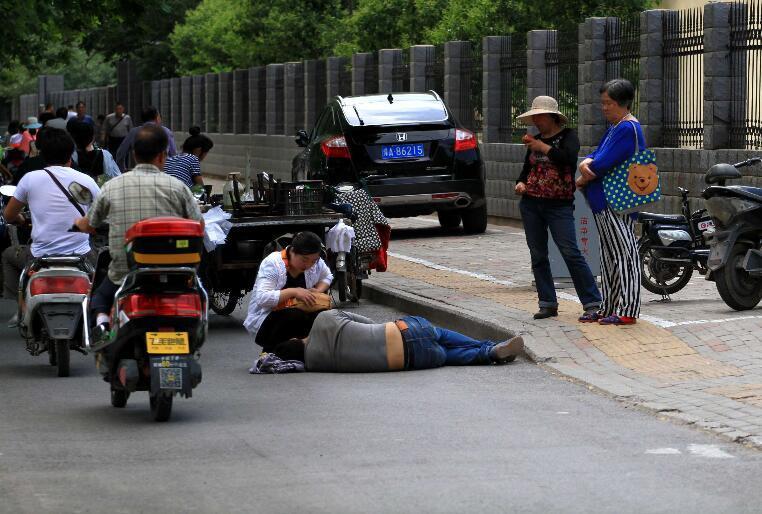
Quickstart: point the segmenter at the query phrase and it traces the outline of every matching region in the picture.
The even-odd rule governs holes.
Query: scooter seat
[[[638,221],[642,222],[649,221],[667,223],[685,223],[686,221],[684,215],[679,215],[661,214],[655,213],[641,212],[638,216]]]

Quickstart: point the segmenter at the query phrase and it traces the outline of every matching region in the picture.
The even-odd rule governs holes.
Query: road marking
[[[688,450],[691,454],[706,458],[724,459],[733,458],[734,456],[724,451],[716,445],[710,444],[688,444]]]
[[[645,451],[645,454],[659,455],[678,455],[683,453],[679,449],[675,448],[665,447],[666,448],[661,448],[649,449]]]
[[[558,411],[557,414],[562,415],[567,415],[570,413],[566,411]]]
[[[509,286],[515,285],[515,283],[511,281],[498,279],[489,275],[467,271],[440,265],[426,260],[399,254],[395,252],[388,252],[389,256],[438,270],[450,272],[499,284]]]

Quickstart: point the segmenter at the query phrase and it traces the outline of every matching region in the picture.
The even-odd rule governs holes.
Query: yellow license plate
[[[146,332],[147,353],[152,354],[185,354],[189,353],[188,332]]]

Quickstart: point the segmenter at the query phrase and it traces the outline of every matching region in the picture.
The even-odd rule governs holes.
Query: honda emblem
[[[403,142],[407,140],[407,134],[405,133],[397,133],[396,136],[398,142]]]

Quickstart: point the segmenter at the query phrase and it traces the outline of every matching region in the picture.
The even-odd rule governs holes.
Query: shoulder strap
[[[635,152],[636,154],[640,152],[637,128],[632,120],[628,120],[633,128],[634,132],[635,142]]]
[[[81,216],[87,215],[81,206],[73,197],[63,186],[57,178],[53,175],[51,171],[46,168],[44,170],[50,177],[58,187],[63,193],[72,205],[77,209]]]

